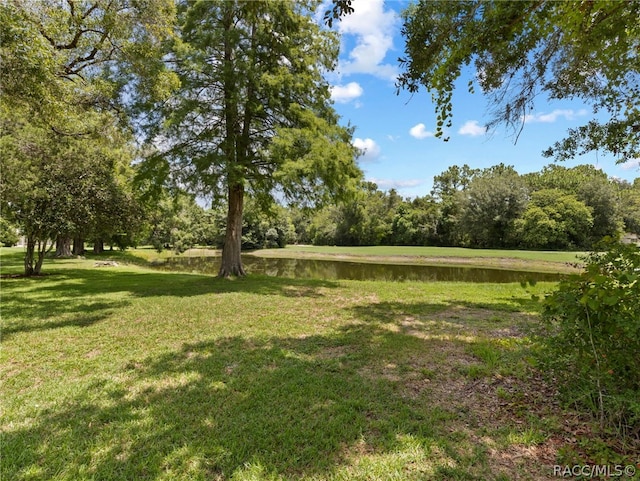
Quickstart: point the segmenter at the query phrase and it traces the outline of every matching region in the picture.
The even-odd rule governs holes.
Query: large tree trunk
[[[219,277],[240,276],[246,275],[242,264],[241,255],[243,212],[244,186],[241,183],[229,186],[228,199],[228,210],[226,232],[222,255],[221,267],[219,273]]]
[[[56,239],[56,257],[72,257],[71,246],[71,238],[63,235],[59,235]]]
[[[93,249],[93,253],[96,254],[100,254],[104,252],[104,243],[103,239],[95,239],[94,242]]]
[[[84,254],[85,253],[84,244],[84,238],[79,236],[75,236],[73,240],[73,247],[72,251],[73,255],[79,256]]]

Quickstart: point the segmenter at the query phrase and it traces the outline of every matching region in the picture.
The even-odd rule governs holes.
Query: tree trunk
[[[84,238],[80,237],[81,236],[76,236],[73,240],[73,247],[72,251],[73,255],[79,256],[84,254],[85,253],[84,244]]]
[[[41,241],[38,242],[38,259],[37,259],[34,271],[34,275],[40,275],[45,255],[48,250],[47,247],[47,240]],[[53,243],[52,241],[51,247],[53,247]]]
[[[48,251],[47,244],[47,240],[41,241],[37,241],[33,235],[28,235],[27,238],[26,250],[24,262],[25,276],[32,276],[40,274],[46,252]],[[37,251],[37,261],[35,257]],[[50,246],[53,247],[53,242]]]
[[[95,254],[99,254],[104,252],[104,243],[103,239],[96,239],[94,242],[93,249],[93,253]]]
[[[26,251],[24,261],[24,265],[25,271],[24,269],[25,276],[29,276],[34,275],[34,263],[35,243],[35,239],[29,235],[26,240]]]
[[[242,263],[241,256],[243,209],[244,188],[243,184],[229,185],[228,200],[228,212],[225,239],[222,254],[221,268],[218,275],[219,277],[240,276],[246,275]]]
[[[60,235],[56,239],[56,257],[72,257],[71,246],[71,240],[68,236]]]

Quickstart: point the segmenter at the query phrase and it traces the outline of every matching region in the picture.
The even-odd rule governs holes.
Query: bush
[[[556,380],[561,393],[571,402],[590,409],[596,414],[602,425],[617,428],[621,434],[640,433],[640,250],[634,245],[609,244],[604,252],[591,254],[586,257],[586,270],[580,275],[574,276],[560,283],[559,288],[545,299],[543,313],[545,328],[543,363]]]
[[[16,232],[16,228],[9,222],[3,218],[0,217],[0,243],[5,247],[11,247],[17,244],[19,240],[19,238]]]

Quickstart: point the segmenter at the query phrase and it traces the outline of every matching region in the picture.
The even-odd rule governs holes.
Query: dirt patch
[[[546,386],[539,383],[498,376],[471,380],[457,373],[455,367],[477,362],[472,358],[459,352],[449,352],[452,359],[451,368],[438,371],[436,379],[408,382],[406,389],[415,396],[417,392],[429,398],[430,402],[449,412],[462,414],[448,425],[451,431],[464,433],[475,444],[486,446],[491,473],[505,473],[512,480],[548,480],[558,456],[558,450],[563,444],[553,439],[536,439],[536,428],[530,426],[527,416],[544,417],[560,411],[553,401],[555,397]],[[513,440],[505,439],[505,430],[510,432]]]
[[[332,347],[328,347],[323,349],[317,354],[315,356],[317,359],[322,360],[338,359],[346,356],[353,351],[349,346],[334,346]]]

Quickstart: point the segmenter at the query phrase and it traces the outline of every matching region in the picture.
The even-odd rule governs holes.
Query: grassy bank
[[[1,479],[34,480],[213,480],[411,480],[474,479],[481,480],[552,479],[552,465],[561,462],[622,462],[606,444],[596,456],[583,450],[591,435],[588,428],[553,402],[552,392],[531,372],[529,329],[537,324],[538,303],[533,299],[554,286],[542,283],[524,288],[515,284],[411,283],[299,280],[256,276],[232,281],[201,275],[152,271],[138,266],[97,267],[94,259],[47,261],[46,277],[2,279],[2,448]],[[2,250],[2,273],[19,270],[21,257],[19,250]]]
[[[263,257],[306,258],[342,260],[354,260],[360,262],[375,262],[405,264],[434,265],[459,265],[545,272],[576,272],[576,264],[581,261],[578,257],[581,253],[572,252],[504,250],[443,247],[374,246],[368,247],[310,246],[292,245],[282,249],[266,249],[253,252],[252,255]]]

